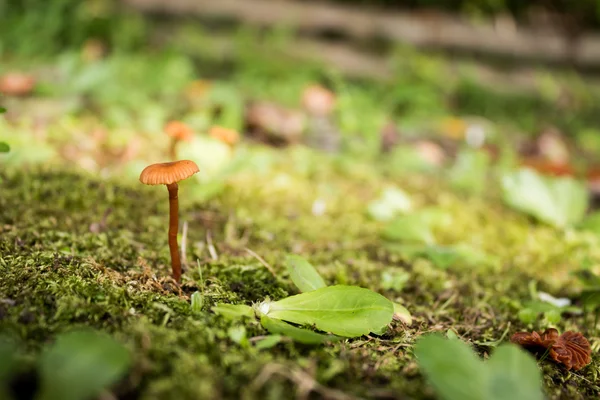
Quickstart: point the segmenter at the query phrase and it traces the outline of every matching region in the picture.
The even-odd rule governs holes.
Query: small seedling
[[[393,303],[381,295],[368,289],[353,286],[339,285],[326,287],[286,298],[275,302],[265,301],[260,304],[259,309],[260,313],[274,319],[278,319],[302,325],[314,325],[317,329],[340,336],[351,337],[361,336],[374,332],[379,332],[391,322],[394,312]]]
[[[326,286],[323,279],[309,262],[299,256],[291,255],[287,257],[288,270],[293,281],[303,293],[276,301],[266,300],[256,305],[254,311],[250,306],[219,304],[211,309],[229,319],[239,319],[245,317],[254,317],[255,309],[263,327],[273,334],[281,334],[304,344],[316,344],[340,339],[336,336],[347,337],[356,337],[371,333],[382,334],[394,318],[410,325],[413,319],[407,309],[399,304],[395,304],[381,295],[368,289],[347,285]],[[288,323],[313,326],[317,329],[337,336],[325,335],[291,325]]]

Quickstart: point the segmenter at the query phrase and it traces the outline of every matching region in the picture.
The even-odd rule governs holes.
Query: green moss
[[[452,225],[437,227],[436,235],[442,243],[466,242],[499,258],[498,266],[460,266],[441,271],[424,259],[410,259],[385,247],[377,236],[381,224],[368,219],[363,208],[389,181],[377,175],[337,171],[323,159],[320,176],[283,163],[260,178],[237,175],[227,182],[227,190],[206,203],[194,202],[192,187],[182,186],[181,219],[188,222],[188,263],[181,292],[170,282],[166,230],[167,208],[166,191],[128,182],[102,181],[94,177],[61,171],[43,170],[1,173],[0,186],[0,330],[22,340],[27,354],[35,355],[43,344],[53,339],[56,334],[79,326],[90,326],[113,334],[134,352],[135,364],[126,379],[113,389],[117,395],[144,399],[247,398],[280,399],[316,381],[315,391],[325,398],[330,390],[370,398],[393,397],[434,398],[419,373],[410,347],[417,336],[432,331],[454,330],[467,341],[497,340],[505,330],[542,328],[542,321],[528,328],[516,318],[520,303],[529,299],[527,281],[535,280],[552,293],[576,296],[576,289],[557,285],[586,258],[597,262],[596,239],[574,233],[558,234],[490,201],[458,197],[424,177],[403,177],[402,184],[420,207],[438,206],[452,215]],[[249,338],[267,334],[255,320],[233,323],[211,313],[210,307],[219,302],[251,304],[267,297],[278,299],[297,292],[285,275],[284,256],[293,251],[308,257],[329,283],[347,283],[369,287],[405,304],[417,320],[410,329],[395,323],[382,337],[365,337],[317,347],[285,342],[265,351],[232,343],[226,331],[233,324],[244,324]],[[600,363],[596,360],[580,372],[568,372],[547,361],[542,362],[548,394],[553,398],[594,398],[600,394],[597,384]],[[584,315],[565,316],[558,328],[580,330],[597,346],[597,334]],[[411,276],[402,291],[381,288],[381,272],[388,270],[403,270]],[[323,186],[328,208],[324,215],[316,216],[310,212],[316,194],[310,189]],[[205,296],[202,312],[191,312],[188,295],[198,290]],[[259,190],[263,181],[285,174],[293,183]],[[218,257],[214,261],[207,250],[206,235],[209,229]],[[89,226],[101,221],[106,210],[110,208],[103,231]],[[277,276],[244,249],[248,248],[262,257]],[[476,346],[482,355],[492,350],[486,346]]]

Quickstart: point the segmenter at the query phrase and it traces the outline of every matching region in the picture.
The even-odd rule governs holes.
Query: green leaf
[[[271,348],[275,346],[279,343],[280,343],[283,337],[284,336],[278,335],[268,335],[263,339],[256,342],[255,347],[260,350],[270,349]]]
[[[197,291],[192,294],[191,299],[191,308],[193,312],[201,312],[204,302],[204,298],[200,292]]]
[[[10,399],[9,394],[9,389],[8,384],[16,372],[18,372],[19,364],[19,350],[15,343],[8,337],[0,336],[0,399]]]
[[[471,193],[479,194],[485,189],[487,173],[490,159],[488,154],[484,151],[468,150],[463,150],[458,155],[455,163],[449,172],[450,177],[450,181],[455,188]]]
[[[539,313],[538,313],[533,310],[526,308],[524,308],[519,311],[517,316],[521,322],[526,324],[530,324],[536,321],[539,315]]]
[[[410,197],[405,192],[398,188],[392,186],[384,189],[380,197],[372,202],[368,205],[368,213],[374,220],[387,221],[399,214],[405,213],[410,211],[412,207],[412,203]]]
[[[543,394],[541,388],[541,374],[534,359],[515,345],[511,344],[501,345],[492,355],[489,361],[485,362],[480,360],[467,344],[458,339],[449,340],[437,335],[430,335],[418,340],[415,346],[415,352],[421,369],[436,390],[440,398],[446,400],[507,400],[520,399],[543,400]]]
[[[402,305],[398,303],[393,303],[394,305],[394,310],[393,319],[396,320],[400,321],[409,326],[412,324],[412,316],[408,310]]]
[[[232,326],[228,328],[227,332],[230,339],[234,342],[241,345],[247,345],[248,341],[246,333],[246,328],[243,326]]]
[[[394,241],[410,242],[415,243],[432,245],[435,241],[435,239],[430,226],[430,221],[421,213],[397,217],[385,227],[382,233],[382,237],[387,240]]]
[[[590,290],[586,290],[582,291],[581,298],[585,307],[591,308],[593,310],[599,307],[600,305],[600,289],[588,289]]]
[[[428,259],[437,267],[441,269],[446,269],[457,265],[464,266],[492,266],[497,265],[499,261],[494,257],[486,254],[469,246],[460,244],[453,246],[448,246],[413,244],[389,244],[385,246],[389,251],[397,253],[409,258],[413,259],[421,257]]]
[[[7,111],[8,110],[4,107],[0,107],[0,114],[6,113]]]
[[[578,223],[583,218],[588,206],[588,193],[584,184],[569,177],[556,178],[544,177],[530,169],[523,169],[506,175],[502,179],[504,201],[510,206],[558,228],[563,228]]]
[[[436,390],[440,398],[446,400],[491,400],[486,394],[486,383],[487,377],[481,362],[469,347],[469,346],[460,340],[448,340],[436,335],[428,335],[417,341],[414,351],[421,369],[429,381]]]
[[[41,354],[39,371],[41,382],[39,394],[37,398],[41,400],[82,400],[97,397],[101,391],[118,381],[127,371],[131,363],[131,359],[127,349],[110,337],[93,331],[78,331],[59,335],[54,344]]]
[[[286,262],[289,274],[293,282],[301,292],[307,292],[322,288],[327,286],[323,279],[312,265],[302,257],[295,255],[288,255],[286,258]]]
[[[402,291],[403,288],[410,278],[410,274],[408,272],[401,270],[394,270],[390,269],[382,272],[380,277],[381,287],[386,290],[394,290],[398,292]]]
[[[0,142],[0,153],[6,153],[10,151],[10,146],[5,142]]]
[[[261,304],[260,311],[272,318],[279,319],[302,325],[306,324],[316,326],[317,329],[341,336],[350,337],[362,336],[371,332],[377,332],[391,322],[394,310],[393,303],[379,294],[370,290],[353,286],[337,285],[339,286],[331,286],[289,297],[279,301]]]
[[[488,377],[488,395],[485,399],[496,400],[513,400],[517,399],[538,400],[543,400],[544,398],[541,388],[542,377],[536,362],[533,357],[521,350],[518,346],[511,344],[506,344],[498,347],[491,357],[486,366],[489,370]]]
[[[335,341],[339,339],[338,337],[331,335],[326,335],[300,328],[296,327],[277,319],[270,318],[264,314],[261,318],[261,325],[270,332],[276,334],[280,334],[288,337],[299,343],[308,344],[321,344],[326,342]]]
[[[213,312],[226,318],[227,319],[233,320],[245,317],[253,318],[255,314],[253,309],[249,306],[245,305],[236,305],[220,303],[210,309],[213,311]]]

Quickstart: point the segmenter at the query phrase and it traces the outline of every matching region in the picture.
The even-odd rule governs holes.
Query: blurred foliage
[[[51,0],[0,0],[0,54],[50,55],[68,47],[81,46],[90,38],[100,40],[108,44],[110,48],[128,50],[140,45],[145,40],[146,26],[141,15],[124,10],[121,3],[115,0]],[[28,40],[33,36],[36,40]]]

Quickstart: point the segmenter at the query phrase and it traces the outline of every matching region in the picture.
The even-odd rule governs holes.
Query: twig
[[[212,241],[210,230],[207,230],[206,235],[206,239],[208,250],[210,255],[213,260],[218,260],[218,255]]]
[[[184,221],[183,224],[182,232],[181,251],[181,256],[182,262],[185,267],[187,267],[187,243],[188,225],[187,221]]]
[[[250,249],[248,248],[244,248],[244,250],[257,259],[275,278],[276,276],[276,274],[272,267],[261,257],[256,253]]]
[[[280,364],[267,364],[250,385],[250,390],[255,393],[267,383],[274,375],[279,375],[297,384],[296,399],[307,399],[311,392],[316,392],[325,399],[338,400],[353,400],[357,398],[347,394],[338,390],[328,388],[321,385],[311,376],[305,372],[299,369],[292,369]]]

